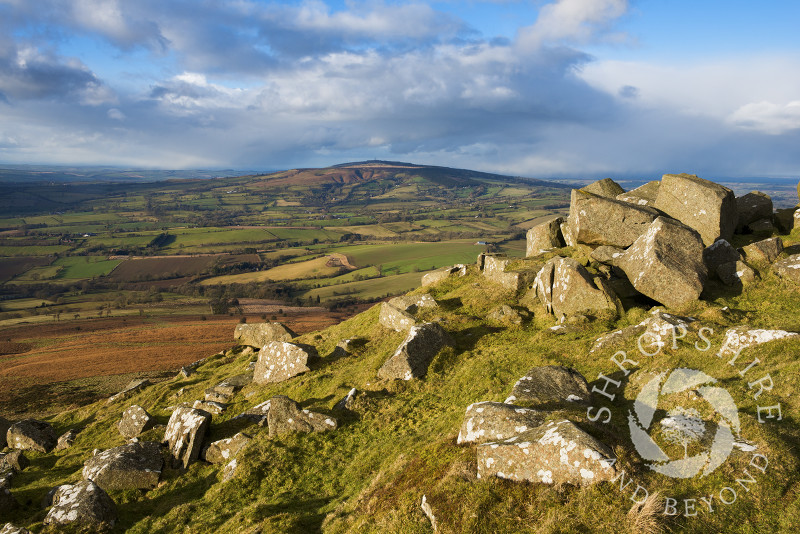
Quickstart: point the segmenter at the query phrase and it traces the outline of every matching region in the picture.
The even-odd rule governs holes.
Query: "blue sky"
[[[0,0],[0,164],[99,164],[141,167],[274,169],[325,165],[364,159],[387,159],[452,166],[536,177],[638,176],[646,180],[667,172],[693,172],[705,177],[800,176],[800,1],[575,0],[519,0],[418,2],[374,0],[272,2],[260,0]]]

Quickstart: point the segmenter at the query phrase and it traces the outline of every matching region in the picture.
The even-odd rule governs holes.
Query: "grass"
[[[123,260],[108,260],[102,257],[90,256],[76,256],[70,257],[60,258],[54,262],[54,266],[61,268],[57,275],[58,279],[86,279],[109,274]]]

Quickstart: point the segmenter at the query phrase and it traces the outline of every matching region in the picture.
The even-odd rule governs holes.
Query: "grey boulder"
[[[541,223],[529,229],[526,234],[526,257],[532,257],[553,249],[566,246],[561,231],[561,226],[564,221],[563,217],[557,217],[551,220]]]
[[[766,194],[759,191],[754,191],[736,198],[737,213],[738,215],[736,228],[736,232],[741,233],[747,226],[756,221],[763,219],[770,219],[773,214],[773,203],[770,197]]]
[[[377,376],[382,379],[395,379],[410,380],[416,378],[420,378],[425,375],[431,362],[441,349],[451,344],[450,337],[438,323],[425,323],[421,325],[412,327],[407,336],[395,352],[383,365],[378,371]]]
[[[795,254],[784,259],[777,261],[773,264],[773,268],[776,274],[782,278],[798,283],[800,283],[800,254]]]
[[[297,403],[288,397],[280,395],[270,399],[270,409],[267,417],[270,437],[290,432],[301,432],[305,433],[330,431],[336,429],[338,425],[336,419],[326,415],[302,409]]]
[[[303,346],[286,342],[272,341],[265,345],[259,352],[254,371],[253,382],[259,385],[281,382],[305,372],[309,371],[308,361],[318,356],[314,347]]]
[[[645,206],[638,206],[617,200],[592,194],[579,190],[572,190],[569,221],[576,242],[591,245],[608,245],[624,248],[630,246],[640,235],[646,231],[652,221],[659,215],[657,211]]]
[[[508,404],[514,404],[526,407],[561,406],[567,403],[578,403],[585,404],[589,403],[591,396],[587,381],[577,370],[560,366],[541,366],[529,370],[526,375],[519,379],[513,387],[510,395],[504,402]]]
[[[510,438],[537,427],[543,423],[547,413],[514,405],[488,401],[475,403],[467,407],[457,440],[457,444],[471,443],[475,444],[502,440]]]
[[[235,327],[234,337],[238,344],[256,347],[261,347],[271,341],[289,341],[297,335],[294,332],[284,325],[278,322],[272,322],[270,323],[240,324]]]
[[[157,486],[163,465],[163,461],[159,444],[154,442],[136,442],[106,450],[95,455],[86,461],[82,472],[84,479],[93,481],[104,490],[151,489]]]
[[[164,443],[169,449],[170,454],[173,458],[173,464],[186,468],[199,457],[205,436],[211,421],[211,414],[204,411],[182,406],[175,409],[170,418],[165,432]]]
[[[54,449],[58,439],[52,426],[48,423],[43,422],[31,419],[26,419],[13,424],[9,428],[6,436],[8,445],[10,448],[22,450],[29,450],[46,453]]]
[[[243,433],[238,433],[232,437],[212,442],[204,452],[204,457],[205,461],[214,464],[226,463],[232,460],[253,438]]]
[[[110,530],[117,518],[116,506],[106,492],[91,480],[85,480],[73,485],[64,485],[59,487],[53,498],[53,505],[44,520],[46,525],[69,525],[74,524],[84,527],[91,527],[97,530]]]
[[[153,426],[154,421],[150,414],[143,408],[137,405],[133,405],[124,411],[121,419],[117,425],[118,429],[123,436],[127,438],[133,438],[138,436]]]

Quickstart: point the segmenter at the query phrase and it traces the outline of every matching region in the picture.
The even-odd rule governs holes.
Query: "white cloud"
[[[766,101],[754,103],[749,103],[737,109],[729,116],[728,121],[732,124],[741,128],[766,133],[772,135],[780,135],[791,131],[800,129],[800,101],[794,101],[781,105]]]
[[[537,20],[533,25],[520,29],[518,39],[521,46],[527,49],[537,49],[543,44],[551,44],[563,42],[574,43],[585,43],[595,38],[601,33],[608,29],[611,23],[627,12],[628,6],[627,0],[559,0],[545,5],[540,10]],[[621,35],[615,35],[614,39],[619,39]]]

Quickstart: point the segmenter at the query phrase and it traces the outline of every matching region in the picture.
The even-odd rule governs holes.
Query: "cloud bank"
[[[464,167],[537,177],[695,172],[718,176],[787,175],[800,169],[800,153],[791,149],[800,139],[800,57],[751,57],[675,65],[613,61],[586,52],[602,42],[625,46],[636,38],[620,30],[617,22],[631,10],[626,0],[559,0],[523,10],[514,36],[489,35],[434,3],[373,1],[347,3],[184,0],[0,0],[0,161],[15,163],[97,163],[171,168],[196,167],[280,168],[331,164],[356,159],[379,158]]]

